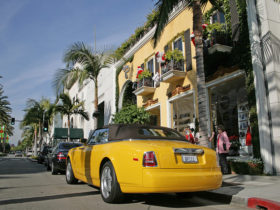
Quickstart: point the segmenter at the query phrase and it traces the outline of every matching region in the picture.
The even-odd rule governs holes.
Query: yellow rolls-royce
[[[109,125],[108,127],[95,130],[85,145],[71,149],[68,153],[66,175],[66,180],[68,184],[73,184],[80,180],[100,188],[102,198],[105,202],[112,203],[120,201],[125,193],[165,193],[176,192],[174,193],[200,191],[216,189],[221,186],[222,176],[220,168],[217,164],[215,151],[208,148],[188,143],[182,135],[175,130],[169,128],[152,126],[136,125]]]

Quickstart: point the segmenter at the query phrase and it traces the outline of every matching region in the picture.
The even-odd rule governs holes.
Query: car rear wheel
[[[56,175],[58,172],[54,165],[53,161],[51,164],[51,171],[52,175]]]
[[[76,184],[78,181],[75,177],[73,172],[71,164],[70,159],[67,161],[66,174],[66,182],[69,184]]]
[[[101,192],[102,200],[108,203],[118,203],[122,201],[123,199],[123,193],[122,193],[118,182],[116,176],[114,168],[111,162],[109,161],[103,165],[101,173],[101,186],[100,188]]]

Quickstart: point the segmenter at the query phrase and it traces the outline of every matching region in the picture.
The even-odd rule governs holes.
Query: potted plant
[[[239,151],[241,144],[240,144],[238,136],[234,135],[232,136],[231,137],[230,135],[229,140],[231,144],[229,153],[230,156],[237,156],[239,155]]]
[[[181,51],[177,49],[173,49],[175,50],[171,50],[166,53],[166,58],[167,62],[171,65],[171,69],[174,69],[183,71],[183,63],[184,59],[182,51]]]
[[[140,75],[139,73],[138,80],[139,78],[138,87],[146,86],[150,86],[151,88],[152,84],[152,77],[151,79],[152,75],[151,72],[147,70],[144,70]]]

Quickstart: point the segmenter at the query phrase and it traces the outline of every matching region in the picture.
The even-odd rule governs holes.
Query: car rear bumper
[[[61,171],[65,171],[66,169],[66,160],[58,160],[53,164],[55,164],[55,168]]]
[[[165,169],[147,168],[143,169],[142,178],[143,176],[143,186],[134,186],[126,184],[120,184],[122,192],[127,193],[160,193],[183,192],[190,192],[210,190],[216,189],[220,187],[222,183],[222,175],[219,167],[211,169]]]

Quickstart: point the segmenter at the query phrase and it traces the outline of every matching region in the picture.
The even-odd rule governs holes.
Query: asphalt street
[[[161,209],[207,209],[211,210],[220,209],[245,209],[241,207],[230,205],[226,203],[220,203],[203,198],[196,195],[190,198],[179,198],[174,195],[176,194],[161,194],[129,195],[123,204],[108,204],[103,202],[98,189],[81,182],[75,185],[69,185],[65,182],[65,174],[53,175],[42,165],[25,158],[11,156],[4,158],[0,158],[0,210],[13,209],[18,209],[25,210],[38,209],[42,210],[47,209],[75,210],[79,209],[117,209],[135,210],[146,209],[154,210]]]

